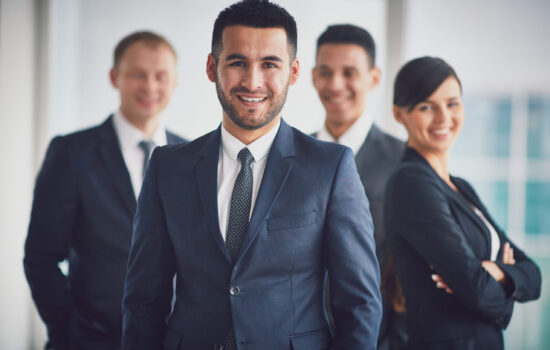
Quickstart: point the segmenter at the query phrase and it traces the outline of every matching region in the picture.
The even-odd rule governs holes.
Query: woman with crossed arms
[[[514,303],[537,299],[540,295],[541,277],[539,268],[526,254],[513,244],[493,220],[469,183],[462,179],[449,174],[448,166],[450,150],[461,129],[464,118],[461,83],[452,67],[439,58],[423,57],[408,62],[399,72],[395,81],[393,110],[396,120],[406,128],[408,135],[407,148],[400,164],[388,182],[385,200],[385,221],[397,273],[403,288],[408,316],[409,348],[427,350],[446,349],[504,349],[502,331],[510,322]]]

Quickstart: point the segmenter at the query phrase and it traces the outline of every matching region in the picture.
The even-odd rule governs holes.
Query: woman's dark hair
[[[401,68],[396,77],[394,84],[394,91],[393,104],[399,107],[408,107],[409,111],[413,109],[417,104],[426,100],[448,77],[454,77],[462,90],[461,83],[454,69],[442,59],[434,57],[425,56],[409,61]]]

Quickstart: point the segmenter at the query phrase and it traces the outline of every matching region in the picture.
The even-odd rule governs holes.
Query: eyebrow
[[[344,66],[343,68],[347,70],[352,70],[357,71],[358,69],[357,67],[353,66]],[[321,69],[332,70],[332,68],[327,65],[321,65],[316,68]]]
[[[231,54],[226,57],[226,59],[227,61],[232,60],[245,60],[248,58],[247,57],[241,54],[234,53],[236,54]],[[266,56],[261,59],[263,61],[270,61],[283,62],[283,60],[277,56],[271,55],[273,56]]]
[[[459,99],[460,96],[452,96],[454,97],[450,97],[445,100],[447,101],[455,100]],[[418,103],[425,103],[436,104],[436,102],[429,100],[424,100]]]

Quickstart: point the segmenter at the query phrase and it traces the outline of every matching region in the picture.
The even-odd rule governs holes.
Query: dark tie
[[[241,168],[235,182],[232,194],[230,206],[229,220],[226,235],[226,245],[233,263],[235,262],[241,249],[244,238],[248,228],[249,219],[251,207],[253,186],[253,176],[250,164],[254,161],[254,157],[247,148],[243,148],[238,154],[238,158],[241,162]],[[237,348],[232,325],[229,330],[223,345],[223,350],[236,350]]]
[[[155,142],[151,140],[147,141],[148,140],[143,140],[138,144],[144,153],[144,157],[142,173],[142,177],[144,177],[148,164],[150,157],[151,151],[155,146]]]
[[[240,251],[248,226],[251,207],[253,186],[253,178],[251,164],[254,160],[253,156],[247,148],[243,148],[238,154],[238,158],[241,162],[241,168],[236,179],[233,190],[231,200],[229,218],[226,237],[226,246],[234,263]]]

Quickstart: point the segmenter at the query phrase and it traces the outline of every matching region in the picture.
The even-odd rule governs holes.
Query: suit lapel
[[[101,126],[99,130],[101,141],[99,145],[99,152],[101,157],[105,163],[114,185],[114,190],[118,195],[124,206],[127,210],[130,216],[133,216],[136,210],[136,200],[128,171],[126,167],[113,124],[112,120],[113,116],[111,115]]]
[[[376,164],[378,164],[378,158],[380,151],[376,145],[379,141],[381,131],[377,128],[375,124],[372,124],[371,129],[368,134],[364,142],[357,153],[355,157],[357,168],[362,182],[368,186],[371,182],[365,179],[371,178],[370,174],[377,169]],[[371,190],[366,192],[371,193]]]
[[[208,138],[200,152],[198,162],[196,166],[196,178],[203,208],[207,222],[208,229],[218,247],[229,263],[231,263],[231,259],[222,237],[220,229],[218,213],[217,192],[217,180],[218,162],[220,150],[221,135],[220,126]]]
[[[455,180],[457,178],[451,177],[452,181],[458,189],[460,193],[453,192],[451,197],[454,201],[462,210],[478,227],[483,236],[490,256],[491,240],[490,233],[488,229],[481,219],[474,211],[474,209],[470,206],[473,205],[479,210],[482,211],[481,203],[480,203],[473,197],[468,189],[464,186],[460,180]]]
[[[291,128],[282,119],[280,128],[273,142],[273,144],[269,153],[263,177],[245,238],[238,258],[236,262],[237,265],[240,259],[244,255],[258,235],[259,230],[262,224],[265,220],[269,212],[282,190],[292,169],[292,163],[288,158],[294,155],[294,147]]]
[[[473,199],[469,192],[462,183],[461,181],[454,177],[450,177],[452,181],[458,189],[460,193],[455,192],[443,179],[441,179],[425,159],[415,150],[409,147],[407,147],[403,156],[403,161],[409,161],[420,162],[429,168],[432,172],[434,177],[436,177],[440,182],[446,197],[455,204],[471,220],[478,226],[479,230],[482,234],[488,249],[487,254],[489,254],[491,245],[490,244],[490,234],[486,226],[476,214],[470,204],[471,202],[473,204],[481,210],[479,207],[480,203]],[[469,241],[466,233],[465,238]]]

